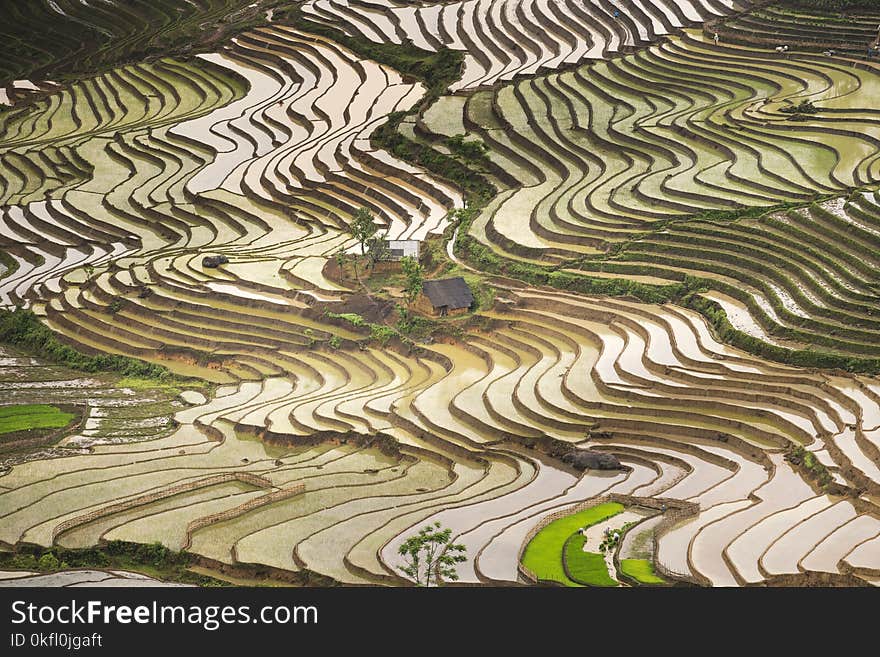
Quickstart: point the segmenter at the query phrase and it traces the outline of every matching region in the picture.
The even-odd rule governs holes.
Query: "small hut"
[[[422,288],[422,292],[416,301],[416,308],[421,312],[437,317],[460,315],[467,312],[474,306],[474,298],[467,284],[461,276],[448,279],[425,281]]]

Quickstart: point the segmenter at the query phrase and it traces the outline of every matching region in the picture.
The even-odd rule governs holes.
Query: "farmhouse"
[[[466,313],[474,305],[474,298],[467,284],[461,276],[448,279],[425,281],[423,285],[422,292],[416,302],[417,309],[424,313],[436,316],[458,315]]]
[[[387,260],[399,262],[404,257],[411,257],[417,260],[420,258],[420,240],[386,240],[389,252]]]
[[[420,260],[422,253],[420,247],[422,243],[418,240],[384,240],[388,250],[381,259],[375,263],[375,270],[379,272],[388,271],[400,271],[401,267],[401,260],[405,257],[411,257],[418,261]]]

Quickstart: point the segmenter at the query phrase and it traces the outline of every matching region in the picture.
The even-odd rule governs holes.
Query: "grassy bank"
[[[86,355],[60,341],[50,328],[44,325],[32,311],[18,308],[13,311],[0,309],[0,343],[13,346],[29,354],[69,368],[90,373],[108,372],[121,374],[125,376],[166,381],[172,379],[172,374],[162,366],[120,355]]]

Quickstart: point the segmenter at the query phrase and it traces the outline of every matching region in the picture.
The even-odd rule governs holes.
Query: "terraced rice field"
[[[259,5],[264,3],[247,0],[196,0],[182,3],[171,0],[140,0],[89,2],[78,0],[36,0],[32,2],[10,3],[4,10],[4,22],[0,30],[0,80],[14,80],[35,75],[42,78],[47,73],[73,76],[99,69],[120,60],[125,61],[159,53],[196,42],[216,40],[238,21],[251,20],[260,13]]]
[[[44,362],[7,348],[0,348],[0,396],[5,404],[0,409],[0,425],[9,430],[0,441],[0,466],[5,470],[16,464],[32,460],[82,453],[93,445],[122,443],[157,439],[168,435],[174,429],[173,414],[185,405],[175,392],[154,383],[123,379],[106,375],[88,375]],[[204,401],[204,396],[196,392],[182,393],[196,400]]]
[[[168,398],[55,368],[13,351],[0,355],[3,403],[88,403],[84,424],[52,451],[12,462],[0,479],[0,545],[86,547],[115,539],[186,549],[214,564],[255,565],[331,578],[344,584],[404,585],[397,547],[425,522],[441,522],[468,551],[457,571],[463,584],[523,584],[520,560],[538,526],[616,496],[651,504],[656,516],[616,519],[636,522],[606,569],[613,585],[615,563],[632,578],[724,586],[763,584],[778,577],[847,577],[873,584],[880,573],[880,385],[875,376],[770,362],[721,342],[703,316],[681,305],[577,294],[468,271],[493,290],[492,301],[429,341],[373,340],[368,327],[333,318],[370,306],[363,293],[329,278],[328,260],[358,247],[346,228],[364,206],[391,239],[423,239],[445,232],[465,193],[449,180],[378,147],[371,138],[389,114],[408,111],[427,93],[420,81],[321,37],[267,18],[269,24],[236,34],[206,53],[139,60],[64,84],[0,114],[0,247],[18,266],[0,279],[0,305],[30,307],[64,341],[87,353],[124,353],[215,384]],[[617,18],[610,3],[488,2],[399,4],[316,0],[303,7],[306,16],[378,43],[466,50],[465,69],[449,95],[408,123],[423,145],[464,131],[485,141],[500,190],[469,227],[469,234],[508,261],[540,261],[580,275],[637,276],[648,286],[700,279],[699,293],[726,310],[731,324],[769,344],[820,349],[866,362],[877,357],[875,314],[880,162],[875,102],[880,79],[873,69],[805,53],[782,58],[755,45],[712,44],[696,26],[744,7],[727,1],[627,2]],[[622,464],[617,470],[575,469],[550,448],[567,446],[611,454]],[[825,485],[784,456],[798,446],[810,451],[830,483]],[[764,215],[706,220],[706,212],[783,205],[793,206]],[[551,580],[570,584],[561,552],[576,526],[555,542]],[[806,98],[821,109],[797,122],[780,109]],[[213,269],[202,264],[205,255],[225,255],[230,262]],[[450,267],[468,268],[449,244]]]
[[[880,182],[875,100],[880,91],[876,72],[823,56],[799,55],[783,58],[753,47],[714,44],[696,29],[688,31],[630,55],[536,77],[472,94],[464,105],[460,124],[490,147],[490,158],[516,185],[502,192],[473,223],[471,235],[505,257],[556,262],[598,253],[669,221],[708,212],[792,203]],[[809,99],[820,111],[794,123],[782,109]]]
[[[609,270],[625,277],[627,271],[650,269],[653,275],[672,283],[694,276],[714,290],[704,295],[725,309],[732,324],[744,332],[768,342],[797,349],[807,347],[863,359],[876,359],[878,355],[876,314],[877,292],[880,281],[876,276],[875,254],[880,246],[877,220],[880,215],[880,200],[876,192],[863,191],[799,209],[770,213],[755,220],[682,222],[631,241],[612,259],[581,264],[580,271]]]
[[[481,0],[462,0],[446,3],[434,2],[416,3],[388,0],[353,2],[346,0],[310,0],[303,5],[303,14],[311,20],[336,27],[347,33],[382,43],[399,43],[410,41],[420,48],[434,50],[443,47],[466,51],[463,77],[451,87],[451,91],[472,89],[578,63],[586,59],[598,59],[653,41],[686,25],[725,15],[748,6],[749,1],[713,0],[641,0],[617,4],[592,0],[552,2],[531,0],[525,2]]]
[[[82,569],[49,574],[30,573],[19,571],[0,571],[0,587],[126,587],[151,587],[186,586],[178,584],[160,581],[138,573],[123,571],[106,571]]]
[[[798,50],[824,51],[830,48],[846,56],[864,58],[868,47],[876,42],[878,35],[877,27],[880,22],[880,11],[867,5],[844,12],[820,11],[799,6],[796,2],[783,2],[760,8],[752,12],[719,22],[711,26],[725,42],[759,44],[771,47],[784,43]]]

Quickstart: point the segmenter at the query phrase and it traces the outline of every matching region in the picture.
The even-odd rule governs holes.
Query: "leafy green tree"
[[[402,271],[405,279],[404,284],[404,296],[409,305],[417,298],[423,287],[423,270],[421,265],[417,259],[408,256],[401,259]]]
[[[419,586],[430,587],[433,579],[435,587],[439,578],[452,581],[457,581],[456,564],[464,562],[466,558],[466,546],[459,544],[453,544],[451,536],[452,530],[448,528],[443,529],[438,521],[432,526],[427,524],[415,535],[409,537],[398,549],[398,553],[405,558],[405,565],[398,568]]]
[[[378,228],[374,221],[372,213],[365,207],[361,207],[356,212],[354,218],[349,226],[349,232],[353,238],[357,241],[360,247],[360,254],[366,253],[365,247],[368,242],[377,232]]]
[[[367,241],[367,253],[370,260],[371,266],[375,266],[376,263],[385,259],[390,255],[390,249],[387,241],[383,236],[375,235]]]
[[[337,265],[341,268],[345,265],[346,257],[345,250],[341,249],[335,253],[334,256]]]

